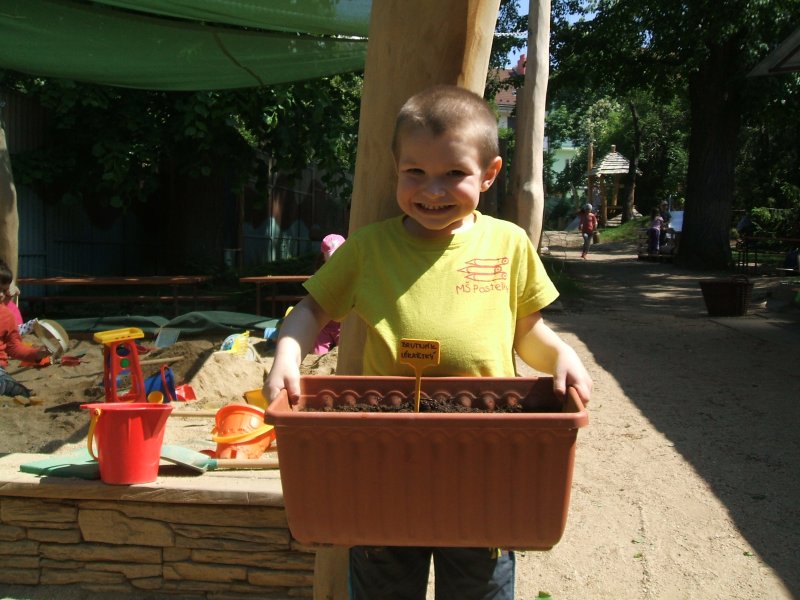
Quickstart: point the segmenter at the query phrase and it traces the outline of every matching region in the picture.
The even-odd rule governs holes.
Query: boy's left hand
[[[568,386],[574,387],[584,405],[587,406],[590,400],[593,387],[593,380],[584,366],[582,362],[573,349],[565,344],[565,349],[558,353],[553,376],[555,394],[564,396]]]
[[[537,312],[517,320],[514,341],[514,348],[522,359],[529,365],[542,372],[549,373],[553,376],[553,384],[556,395],[563,397],[566,393],[567,387],[571,386],[575,388],[584,405],[588,404],[592,394],[593,381],[574,349],[566,343],[544,323],[540,313]]]

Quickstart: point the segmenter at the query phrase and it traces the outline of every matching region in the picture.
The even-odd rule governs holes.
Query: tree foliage
[[[798,187],[797,157],[796,130],[786,122],[796,122],[800,86],[796,75],[784,76],[782,84],[746,77],[751,68],[791,32],[800,9],[799,0],[739,0],[725,3],[664,1],[647,3],[634,0],[555,0],[552,32],[553,100],[581,114],[589,114],[589,107],[604,98],[635,103],[644,125],[642,171],[659,174],[648,193],[686,194],[686,212],[679,258],[686,264],[717,269],[730,264],[729,234],[733,208],[758,202],[757,197],[766,195],[777,204],[793,203]],[[758,147],[766,141],[774,160],[756,156]],[[627,143],[619,140],[617,144],[623,154]],[[788,156],[777,157],[788,148]]]
[[[499,71],[509,67],[509,55],[514,51],[523,48],[527,43],[528,14],[520,15],[519,0],[501,0],[499,13],[495,28],[495,34],[490,54],[489,71],[484,96],[487,100],[492,101],[501,88],[508,85],[518,88],[522,86],[523,80],[521,75],[514,76],[510,80],[503,82],[497,75]]]
[[[38,101],[48,112],[47,144],[33,151],[14,156],[15,175],[20,183],[46,189],[45,197],[66,202],[88,202],[123,210],[154,197],[169,201],[169,190],[163,187],[164,171],[171,168],[179,177],[207,177],[213,173],[225,177],[234,191],[253,184],[264,186],[269,166],[291,176],[311,164],[319,166],[335,199],[349,198],[349,176],[355,161],[361,74],[339,75],[316,80],[253,89],[213,92],[168,92],[133,90],[78,83],[66,80],[29,77],[6,71],[0,73],[0,85]]]

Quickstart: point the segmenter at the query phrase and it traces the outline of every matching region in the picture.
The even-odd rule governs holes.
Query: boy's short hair
[[[434,137],[455,129],[464,129],[469,131],[478,147],[480,157],[485,168],[499,153],[498,129],[496,117],[482,97],[469,90],[451,85],[438,85],[426,89],[410,97],[401,108],[396,119],[392,145],[393,154],[397,157],[400,134],[410,130],[423,129],[430,131]]]
[[[2,260],[0,260],[0,284],[6,285],[13,281],[13,274],[9,266]]]

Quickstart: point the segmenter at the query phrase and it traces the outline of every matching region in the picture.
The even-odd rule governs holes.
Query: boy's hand
[[[556,394],[562,396],[566,394],[567,387],[571,386],[575,388],[584,406],[588,405],[591,395],[593,387],[593,381],[591,377],[580,359],[572,348],[564,344],[564,348],[558,353],[553,374],[554,382],[554,390]]]
[[[552,375],[556,394],[563,397],[568,386],[574,386],[584,405],[590,401],[593,384],[592,380],[576,352],[542,321],[541,313],[537,312],[517,320],[515,332],[514,347],[521,358],[528,364],[538,370]]]
[[[275,399],[282,389],[286,389],[290,399],[299,397],[300,393],[300,373],[299,368],[294,358],[288,358],[286,353],[282,353],[276,352],[275,359],[271,369],[265,381],[262,391],[264,395],[270,402]]]
[[[300,376],[299,367],[304,356],[313,346],[314,341],[319,332],[330,318],[320,306],[311,296],[307,296],[297,304],[287,316],[280,327],[273,365],[265,381],[262,392],[268,401],[272,401],[279,394],[282,389],[286,389],[290,399],[298,399],[300,395]]]

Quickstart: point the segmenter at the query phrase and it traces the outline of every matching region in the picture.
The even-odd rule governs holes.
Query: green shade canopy
[[[0,67],[32,74],[123,87],[178,91],[245,88],[318,77],[363,69],[371,0],[100,0],[93,2],[70,0],[0,0]]]

